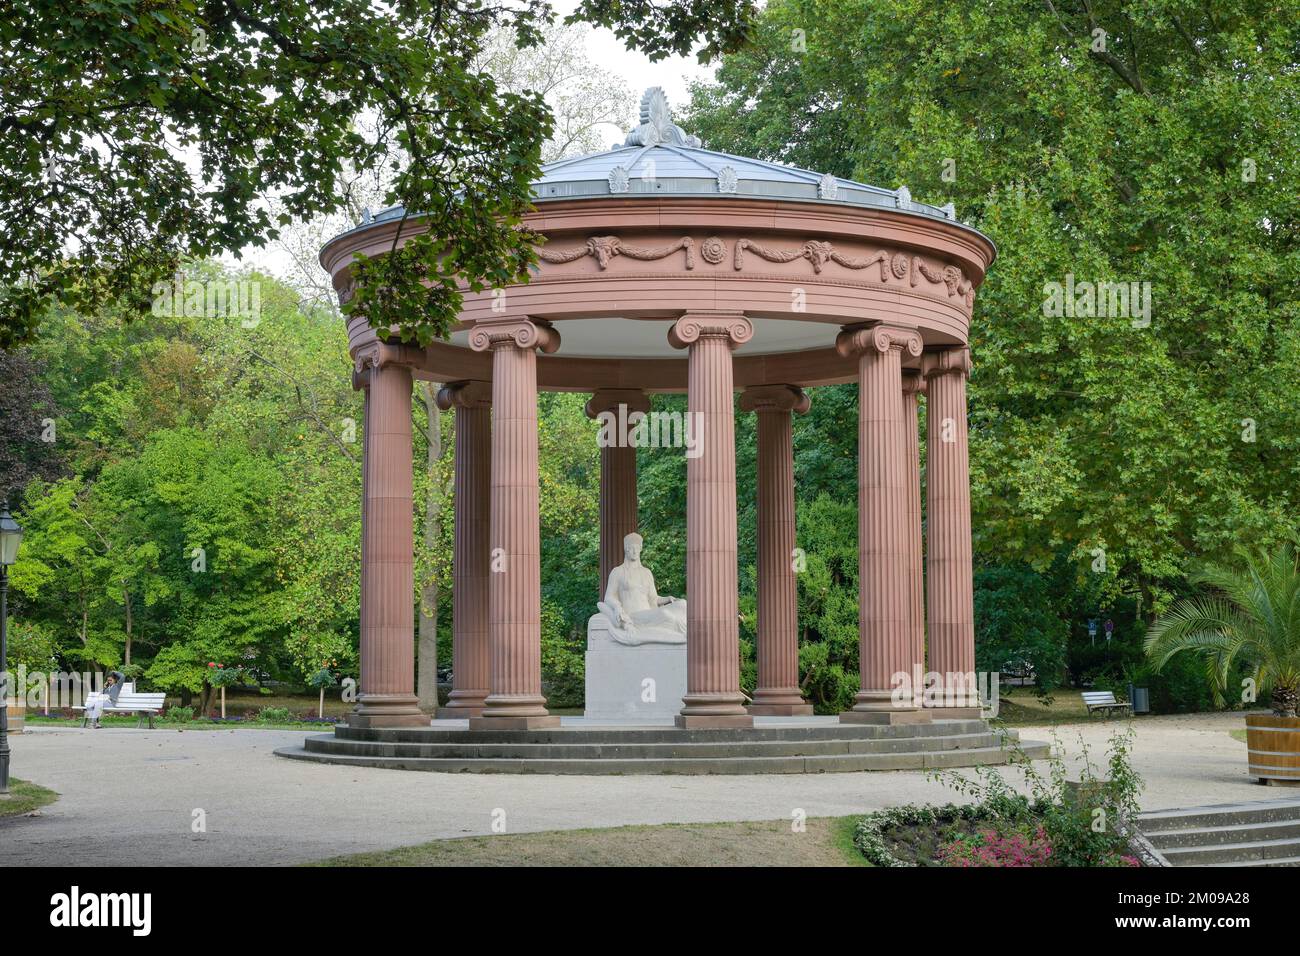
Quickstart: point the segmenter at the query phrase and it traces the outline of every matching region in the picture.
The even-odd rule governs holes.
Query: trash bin
[[[1144,714],[1149,713],[1149,689],[1144,687],[1136,687],[1129,684],[1129,700],[1134,714]]]

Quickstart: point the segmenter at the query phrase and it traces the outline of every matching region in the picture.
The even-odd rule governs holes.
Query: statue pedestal
[[[682,706],[682,699],[686,692],[687,661],[685,644],[646,644],[631,646],[620,644],[613,640],[608,629],[608,619],[601,613],[589,618],[585,681],[585,719],[611,723],[671,725]]]

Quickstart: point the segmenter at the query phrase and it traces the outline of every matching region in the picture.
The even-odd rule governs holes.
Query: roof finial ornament
[[[681,128],[672,122],[668,101],[662,87],[650,87],[643,95],[640,106],[640,125],[627,135],[623,146],[654,146],[660,144],[700,148],[702,144],[698,137],[686,134]]]

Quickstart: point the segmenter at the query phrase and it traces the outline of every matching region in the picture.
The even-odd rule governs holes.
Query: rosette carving
[[[720,238],[715,236],[705,239],[701,245],[701,257],[707,262],[714,265],[721,263],[726,256],[726,243]]]
[[[960,268],[954,265],[934,266],[918,256],[900,252],[879,251],[867,257],[853,257],[836,250],[830,242],[809,239],[796,249],[777,249],[742,237],[735,242],[734,267],[738,272],[745,267],[745,252],[750,252],[769,262],[786,263],[805,258],[812,264],[814,272],[820,275],[826,263],[831,262],[852,270],[861,270],[877,264],[880,268],[880,281],[887,284],[891,279],[908,281],[910,287],[916,287],[923,278],[932,283],[945,285],[949,296],[961,296],[968,306],[973,304],[974,286],[965,276]]]

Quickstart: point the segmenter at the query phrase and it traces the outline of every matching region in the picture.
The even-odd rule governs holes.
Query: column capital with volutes
[[[781,384],[753,386],[748,387],[741,393],[739,406],[742,411],[751,412],[791,412],[803,414],[810,410],[811,401],[807,393],[799,387]]]
[[[671,346],[678,349],[687,348],[702,338],[720,338],[725,340],[729,347],[741,345],[752,339],[754,332],[752,322],[741,312],[726,312],[694,311],[685,313],[677,319],[668,331],[668,340]]]
[[[629,412],[648,412],[650,408],[649,396],[639,389],[596,389],[584,407],[586,415],[594,419],[603,413],[616,411],[621,406],[626,406]]]
[[[478,320],[469,332],[469,345],[472,350],[480,352],[506,347],[522,349],[538,349],[547,354],[556,352],[561,344],[560,334],[545,320],[514,316]]]
[[[882,354],[892,349],[897,349],[915,358],[921,356],[923,349],[923,342],[917,328],[888,322],[870,322],[843,328],[837,337],[835,346],[838,353],[846,358],[860,355],[871,350]]]
[[[458,382],[449,383],[439,390],[437,397],[438,407],[445,411],[455,408],[490,408],[492,395],[492,386],[490,382],[471,380]]]
[[[921,369],[922,375],[928,379],[936,375],[953,374],[959,374],[968,378],[972,367],[971,354],[969,347],[957,347],[938,351],[927,352],[922,358]]]

